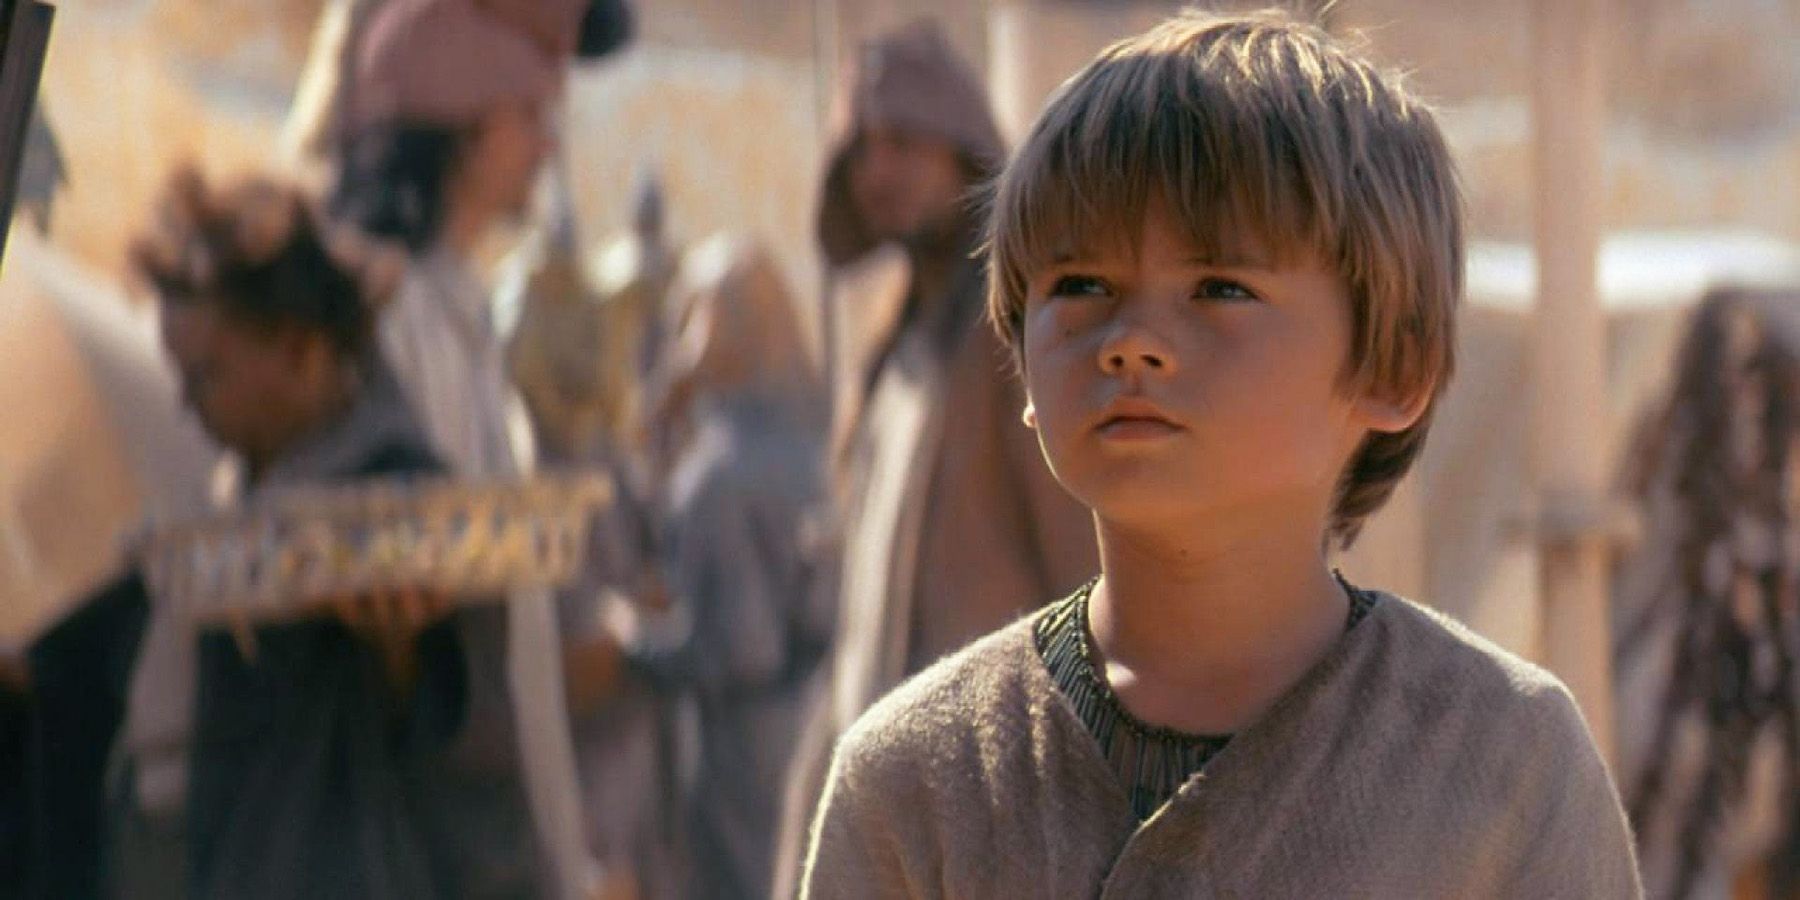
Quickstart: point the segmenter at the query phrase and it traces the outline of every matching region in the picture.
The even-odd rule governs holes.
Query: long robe
[[[380,327],[381,353],[394,370],[436,449],[458,474],[475,477],[514,477],[530,472],[534,458],[526,412],[506,376],[504,349],[493,325],[491,297],[460,260],[443,248],[416,259],[392,305],[383,311]],[[567,714],[556,609],[549,591],[517,591],[506,603],[509,637],[506,660],[512,702],[518,717],[516,758],[522,765],[538,842],[555,877],[559,896],[580,897],[596,877],[583,831],[570,725]],[[519,849],[530,838],[513,834],[502,844]]]
[[[679,639],[661,646],[633,648],[632,664],[657,684],[693,700],[699,719],[699,766],[685,809],[698,898],[768,897],[784,777],[803,721],[804,705],[831,637],[834,618],[831,563],[807,537],[824,497],[821,473],[822,443],[780,405],[739,393],[711,397],[696,410],[694,437],[671,476],[667,571],[687,624]]]
[[[191,890],[195,898],[452,897],[506,896],[474,878],[457,846],[438,835],[442,760],[459,732],[497,727],[488,717],[472,717],[470,663],[477,643],[503,641],[503,626],[494,607],[467,607],[421,633],[415,644],[417,675],[410,692],[400,696],[388,686],[378,650],[327,616],[253,629],[248,650],[220,628],[201,631],[187,807]],[[388,374],[372,377],[347,416],[282,455],[251,489],[250,503],[273,489],[362,478],[424,475],[440,469]]]
[[[798,749],[785,806],[777,891],[786,894],[793,884],[805,823],[822,785],[831,741],[873,702],[914,672],[1017,616],[1034,602],[1065,594],[1098,569],[1091,515],[1055,483],[1032,432],[1020,422],[1025,399],[1006,350],[984,319],[985,267],[971,258],[977,243],[972,223],[946,224],[940,234],[916,236],[906,247],[878,244],[849,190],[849,159],[864,128],[890,127],[950,140],[971,172],[992,171],[1003,151],[978,77],[954,56],[942,34],[921,24],[896,33],[863,54],[863,68],[846,81],[848,97],[822,193],[817,235],[832,267],[831,294],[836,321],[833,428],[842,512],[840,609],[828,687]]]

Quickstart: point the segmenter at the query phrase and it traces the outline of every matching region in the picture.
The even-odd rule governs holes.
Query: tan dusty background
[[[1134,23],[1175,8],[1177,3],[991,2],[665,0],[640,4],[640,40],[629,53],[578,75],[570,93],[573,150],[586,227],[597,236],[622,224],[631,181],[641,165],[655,166],[669,184],[674,229],[690,239],[721,228],[749,231],[775,244],[796,279],[811,280],[807,229],[835,55],[863,36],[920,14],[938,14],[971,59],[988,64],[995,10],[1021,6],[1037,21],[1074,8],[1084,22],[1046,54],[1050,70],[1071,71],[1093,49]],[[127,237],[162,174],[173,161],[192,156],[225,170],[268,163],[320,0],[62,0],[44,81],[44,102],[68,153],[73,183],[59,206],[56,240],[105,272],[117,269]],[[1608,142],[1608,222],[1618,228],[1732,226],[1800,238],[1800,7],[1747,0],[1619,0],[1611,33],[1614,119]],[[1332,29],[1360,35],[1378,56],[1413,73],[1414,83],[1440,103],[1464,168],[1475,225],[1486,236],[1525,240],[1530,222],[1527,0],[1408,2],[1404,0],[1342,0],[1328,15]]]
[[[573,78],[568,100],[568,146],[584,238],[595,243],[624,226],[638,173],[655,172],[667,191],[670,230],[684,244],[725,229],[769,244],[809,309],[818,282],[810,223],[837,61],[860,39],[923,14],[935,14],[999,89],[1004,124],[1016,130],[1051,87],[1104,43],[1177,8],[1177,3],[1082,0],[662,0],[639,3],[639,40],[630,50]],[[62,141],[72,181],[56,207],[52,240],[102,282],[117,284],[126,245],[168,167],[190,157],[219,172],[269,165],[321,0],[62,0],[43,85],[43,106]],[[1606,38],[1610,108],[1606,140],[1605,215],[1609,231],[1722,231],[1777,247],[1800,241],[1800,5],[1754,0],[1615,0]],[[1463,338],[1468,358],[1415,493],[1422,517],[1381,520],[1358,565],[1461,610],[1519,649],[1531,650],[1532,556],[1518,524],[1525,485],[1522,343],[1529,297],[1477,298]],[[1531,0],[1342,0],[1330,7],[1326,25],[1361,42],[1437,102],[1462,170],[1476,239],[1529,244],[1532,209],[1529,89]],[[1681,303],[1692,299],[1701,284],[1670,279],[1666,290],[1636,289],[1637,311],[1615,316],[1611,408],[1593,438],[1610,459],[1616,457],[1621,435],[1659,383]],[[1478,586],[1495,595],[1491,600],[1466,598]]]

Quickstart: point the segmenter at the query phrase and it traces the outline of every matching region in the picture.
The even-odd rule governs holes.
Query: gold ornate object
[[[144,569],[151,593],[201,622],[271,621],[303,617],[324,599],[397,589],[438,591],[461,602],[497,600],[513,589],[563,586],[578,572],[593,515],[611,500],[611,483],[601,474],[580,474],[486,483],[429,480],[369,482],[352,487],[310,488],[274,494],[248,508],[228,514],[152,526],[142,550]]]

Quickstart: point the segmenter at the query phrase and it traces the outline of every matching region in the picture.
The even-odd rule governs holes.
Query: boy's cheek
[[[1023,342],[1028,349],[1035,344],[1039,349],[1056,342],[1059,336],[1066,339],[1069,330],[1063,316],[1059,316],[1057,305],[1041,298],[1028,298],[1021,318]]]
[[[1033,319],[1027,318],[1022,338],[1021,361],[1028,373],[1036,369],[1066,367],[1072,358],[1078,358],[1083,355],[1079,352],[1080,336],[1076,329],[1048,314],[1044,314]]]
[[[1071,404],[1058,402],[1058,398],[1035,394],[1032,406],[1035,423],[1032,427],[1041,450],[1054,468],[1073,451],[1080,425],[1081,415],[1079,411],[1071,408]]]

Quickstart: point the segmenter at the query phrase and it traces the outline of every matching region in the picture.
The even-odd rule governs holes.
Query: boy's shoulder
[[[892,690],[862,714],[840,737],[837,753],[842,764],[864,773],[891,772],[951,763],[984,747],[1030,740],[1036,680],[1030,667],[1038,663],[1031,628],[1036,616],[1026,616],[941,659]]]
[[[1333,708],[1345,738],[1336,744],[1375,790],[1340,796],[1352,822],[1382,817],[1407,822],[1412,847],[1438,847],[1429,856],[1478,842],[1489,850],[1487,875],[1469,869],[1487,884],[1511,883],[1519,896],[1638,896],[1628,830],[1614,783],[1572,694],[1555,675],[1493,643],[1445,614],[1392,595],[1383,595],[1354,677],[1339,684]]]
[[[1556,675],[1498,645],[1447,614],[1395,595],[1380,592],[1376,663],[1369,673],[1383,679],[1389,689],[1402,693],[1405,705],[1415,710],[1446,708],[1481,711],[1493,727],[1508,728],[1520,725],[1522,719],[1534,721],[1537,729],[1587,731],[1569,690]]]

